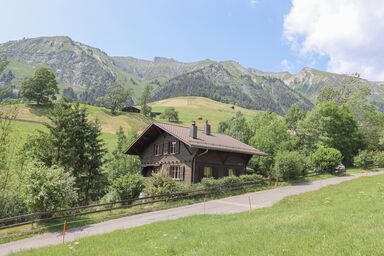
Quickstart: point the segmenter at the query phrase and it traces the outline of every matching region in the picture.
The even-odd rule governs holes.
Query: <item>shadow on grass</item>
[[[42,116],[46,116],[53,107],[53,104],[47,105],[40,105],[40,106],[36,104],[27,104],[26,106],[30,108],[31,113],[35,115],[40,117]]]

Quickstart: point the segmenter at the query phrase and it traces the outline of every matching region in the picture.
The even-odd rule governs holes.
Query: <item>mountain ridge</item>
[[[144,86],[149,85],[152,90],[152,100],[156,100],[180,96],[203,96],[226,103],[234,104],[252,109],[273,111],[282,114],[294,103],[298,103],[305,109],[311,109],[321,88],[326,87],[332,87],[339,88],[349,83],[354,88],[361,85],[368,86],[372,89],[372,95],[368,98],[384,111],[384,82],[372,82],[359,78],[352,84],[349,75],[331,73],[310,68],[304,68],[296,74],[285,72],[267,72],[253,68],[245,67],[233,60],[215,61],[207,59],[193,62],[182,62],[172,58],[160,57],[154,57],[152,61],[126,56],[111,56],[99,49],[73,40],[67,36],[56,36],[54,37],[41,37],[9,41],[0,45],[0,56],[8,59],[10,63],[3,75],[3,80],[0,85],[10,87],[16,94],[23,80],[33,74],[33,70],[38,66],[46,66],[54,70],[61,88],[72,87],[78,95],[80,100],[87,103],[98,104],[98,98],[104,95],[109,87],[117,82],[132,89],[137,101]]]

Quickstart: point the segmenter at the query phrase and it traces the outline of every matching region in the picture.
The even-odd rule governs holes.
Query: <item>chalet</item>
[[[189,128],[177,125],[154,122],[148,126],[135,142],[124,152],[127,154],[140,156],[143,176],[147,177],[164,168],[174,180],[190,183],[200,182],[203,177],[211,177],[218,178],[230,175],[240,175],[245,173],[247,164],[253,155],[261,156],[265,156],[266,154],[225,134],[215,133],[211,133],[211,126],[206,121],[204,131],[199,131],[194,122]]]
[[[120,110],[123,112],[127,112],[140,113],[140,109],[136,108],[132,106],[127,106],[125,107],[124,107]]]

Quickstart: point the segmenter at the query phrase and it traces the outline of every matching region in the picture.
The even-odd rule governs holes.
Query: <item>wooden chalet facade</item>
[[[147,177],[158,171],[162,168],[166,170],[171,177],[175,180],[190,184],[200,182],[203,177],[211,177],[218,178],[230,175],[238,175],[245,174],[247,164],[253,155],[265,156],[266,154],[227,135],[216,133],[211,133],[210,126],[207,121],[203,131],[198,131],[197,126],[193,123],[190,128],[176,125],[153,122],[147,128],[131,146],[127,149],[125,153],[131,155],[139,155],[142,167],[142,175]]]

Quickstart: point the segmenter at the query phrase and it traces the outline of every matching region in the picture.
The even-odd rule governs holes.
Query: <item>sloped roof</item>
[[[202,131],[197,131],[197,139],[190,137],[190,128],[178,125],[161,123],[159,122],[153,122],[140,136],[125,152],[127,154],[133,154],[132,148],[139,142],[140,138],[144,137],[147,132],[155,127],[157,127],[175,137],[189,146],[193,148],[198,148],[214,150],[230,152],[248,154],[253,155],[266,156],[267,154],[248,145],[242,142],[227,135],[219,133],[211,133],[209,136]]]

